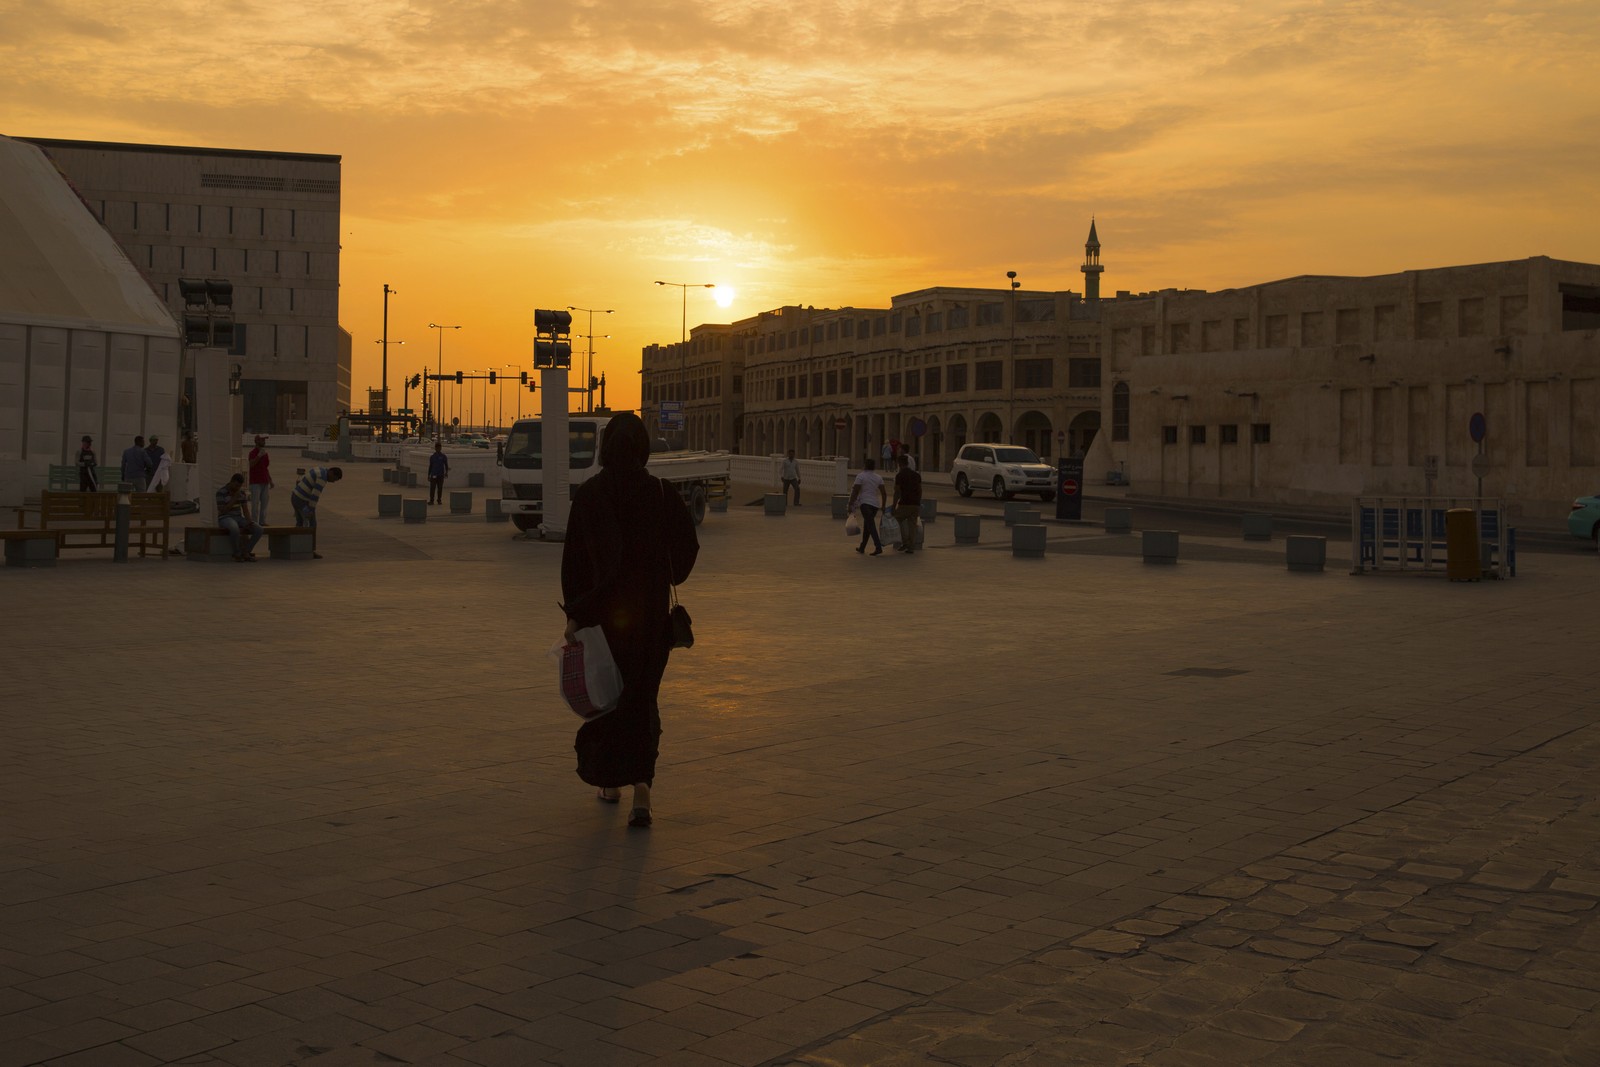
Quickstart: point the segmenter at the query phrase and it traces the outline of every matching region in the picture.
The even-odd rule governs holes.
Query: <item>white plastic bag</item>
[[[878,526],[880,538],[885,542],[899,541],[901,535],[900,525],[891,512],[886,509],[881,514]]]
[[[844,532],[849,536],[858,536],[862,531],[862,527],[859,512],[852,511],[848,514],[844,529]]]
[[[559,641],[550,648],[548,655],[556,663],[558,671],[558,692],[571,710],[585,721],[593,720],[616,708],[622,691],[622,679],[601,627],[579,629],[572,644]]]

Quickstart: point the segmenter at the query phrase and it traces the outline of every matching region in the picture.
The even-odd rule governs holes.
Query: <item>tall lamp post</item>
[[[610,314],[614,313],[614,309],[596,309],[584,308],[568,305],[567,311],[579,311],[587,313],[589,334],[585,336],[588,340],[585,379],[584,385],[587,396],[586,410],[593,411],[593,391],[588,387],[593,375],[593,317],[594,313]]]
[[[439,413],[443,394],[442,382],[436,382],[434,394],[434,426],[436,438],[442,434],[442,426]],[[463,328],[459,325],[442,325],[430,323],[429,328],[439,331],[437,376],[441,380],[443,376],[442,367],[442,343],[444,330],[458,330]],[[426,386],[423,406],[427,406]]]
[[[595,380],[592,372],[593,366],[593,350],[592,341],[597,338],[602,339],[610,339],[612,335],[606,334],[604,335],[582,335],[588,343],[588,364],[587,379],[584,385],[588,397],[587,410],[591,412],[594,410],[594,391],[592,384]]]
[[[1015,342],[1017,313],[1017,297],[1016,290],[1020,288],[1020,282],[1016,280],[1018,272],[1008,271],[1006,275],[1009,281],[1011,298],[1008,366],[1006,370],[1008,386],[1007,415],[1007,425],[1003,435],[1006,443],[1015,443],[1013,435],[1014,405],[1017,367]]]
[[[386,380],[387,347],[391,345],[404,345],[405,341],[388,340],[387,337],[375,341],[375,343],[384,346],[384,350],[385,382],[382,392],[385,419],[384,428],[384,439],[387,440],[389,428],[388,418],[390,414],[387,397]]]
[[[687,414],[686,410],[687,394],[686,359],[686,304],[687,288],[694,287],[714,288],[716,283],[678,283],[656,280],[654,285],[679,287],[683,294],[680,333],[680,349],[679,416],[683,421],[683,445],[687,448]]]

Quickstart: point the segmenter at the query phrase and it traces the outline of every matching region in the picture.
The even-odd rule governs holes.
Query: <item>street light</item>
[[[679,287],[683,294],[682,313],[680,331],[680,353],[679,414],[683,421],[684,445],[687,446],[687,413],[685,409],[687,400],[686,357],[686,304],[687,288],[692,287],[714,288],[716,283],[678,283],[657,280],[654,284],[661,286],[670,286]]]
[[[459,325],[441,325],[430,322],[429,329],[439,330],[438,365],[437,374],[442,380],[442,347],[443,331],[449,329],[458,330],[463,328]],[[434,425],[436,437],[441,434],[441,424],[438,409],[441,405],[442,393],[442,384],[436,386],[434,400]],[[426,386],[424,392],[424,407],[427,408]]]
[[[385,346],[384,351],[384,386],[382,392],[385,419],[384,428],[385,441],[387,438],[389,426],[387,419],[391,412],[388,407],[386,383],[387,345],[404,345],[406,341],[398,341],[378,338],[374,343]]]
[[[587,394],[587,411],[593,411],[593,391],[587,387],[593,376],[593,348],[592,343],[593,317],[594,313],[610,314],[614,313],[614,309],[594,309],[584,308],[568,305],[567,311],[580,311],[588,313],[588,326],[590,333],[585,335],[589,342],[588,346],[585,387]]]
[[[610,339],[612,335],[608,334],[602,335],[594,335],[579,335],[588,341],[588,367],[587,380],[585,384],[585,389],[588,395],[587,411],[594,411],[594,385],[595,379],[592,373],[593,363],[593,352],[592,341],[597,338],[602,339]]]

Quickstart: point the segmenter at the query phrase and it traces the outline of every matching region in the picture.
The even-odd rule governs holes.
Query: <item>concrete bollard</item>
[[[1131,533],[1132,527],[1132,509],[1127,507],[1107,507],[1104,514],[1104,528],[1106,533]]]
[[[1179,535],[1177,531],[1145,530],[1143,534],[1142,554],[1145,563],[1177,563],[1179,550]]]
[[[1286,539],[1286,561],[1288,570],[1292,572],[1323,572],[1326,560],[1326,538],[1321,536],[1303,535],[1289,535]]]
[[[1242,516],[1242,536],[1245,541],[1270,541],[1272,537],[1272,515],[1263,513],[1248,513]]]
[[[954,519],[954,539],[956,544],[978,544],[981,530],[981,520],[978,514],[955,514]]]
[[[485,475],[481,472],[469,472],[467,476],[467,483],[469,488],[481,488],[485,486]]]
[[[417,472],[411,471],[405,472],[403,485],[408,488],[417,488],[419,485],[419,477]]]
[[[850,497],[847,495],[833,495],[831,499],[832,509],[832,517],[837,520],[842,520],[847,518],[849,509],[849,503]]]
[[[451,491],[449,495],[450,514],[471,514],[474,495],[469,491]]]
[[[1047,526],[1036,523],[1019,522],[1012,526],[1012,550],[1014,558],[1045,558]]]
[[[428,505],[426,500],[413,498],[408,498],[402,502],[402,514],[404,523],[426,523]]]
[[[487,522],[502,522],[509,521],[509,517],[504,511],[502,506],[503,502],[501,498],[486,498],[484,504],[485,518]]]
[[[766,493],[764,499],[764,513],[768,516],[782,516],[786,514],[787,504],[787,495],[782,493]]]
[[[1018,514],[1028,509],[1026,502],[1016,501],[1008,501],[1003,504],[1005,525],[1009,527],[1016,525]]]
[[[401,515],[402,494],[379,493],[378,498],[378,514],[379,518],[388,517],[396,517]]]
[[[59,535],[52,535],[42,530],[39,536],[5,540],[4,554],[5,565],[17,567],[55,567],[58,557]]]
[[[925,524],[933,522],[937,516],[937,500],[925,497],[921,503],[921,522]]]
[[[1040,525],[1042,512],[1036,508],[1020,508],[1015,513],[1015,521],[1013,525]]]

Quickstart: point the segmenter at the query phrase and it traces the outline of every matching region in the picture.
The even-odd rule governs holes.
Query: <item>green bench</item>
[[[64,491],[77,490],[79,486],[79,477],[77,465],[71,464],[50,464],[48,471],[48,489],[55,491]],[[102,489],[115,489],[121,479],[121,468],[101,465],[96,468],[98,483]]]

